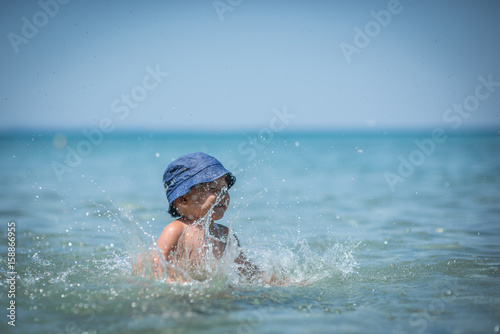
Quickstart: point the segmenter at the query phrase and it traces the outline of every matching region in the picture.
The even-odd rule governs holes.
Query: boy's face
[[[226,176],[223,176],[213,182],[207,183],[199,184],[192,187],[186,196],[182,206],[183,216],[191,220],[199,219],[205,216],[212,206],[213,210],[211,218],[214,220],[218,220],[222,218],[229,205],[230,197],[227,191],[228,186],[226,180]],[[218,203],[217,198],[219,198]]]

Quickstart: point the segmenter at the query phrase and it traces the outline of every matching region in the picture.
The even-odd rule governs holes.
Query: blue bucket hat
[[[163,176],[163,182],[169,204],[168,213],[173,217],[179,217],[180,215],[172,204],[175,199],[188,193],[189,189],[193,186],[197,184],[212,182],[225,175],[226,175],[226,181],[228,185],[228,189],[232,187],[236,180],[235,176],[230,172],[215,158],[207,154],[200,152],[183,155],[168,165]]]

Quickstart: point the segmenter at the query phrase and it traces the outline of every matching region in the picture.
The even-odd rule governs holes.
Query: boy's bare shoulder
[[[174,235],[178,234],[180,235],[188,225],[183,222],[179,220],[175,220],[166,226],[163,231],[162,234],[166,232],[169,234],[173,234]]]
[[[166,226],[160,236],[158,240],[158,242],[169,240],[176,240],[181,236],[185,229],[188,225],[179,220],[175,220]]]
[[[176,247],[178,241],[184,232],[184,231],[187,226],[188,225],[179,220],[175,220],[166,226],[156,242],[166,260],[168,261],[170,254]]]

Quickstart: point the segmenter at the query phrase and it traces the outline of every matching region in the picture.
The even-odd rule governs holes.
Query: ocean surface
[[[1,333],[373,333],[498,333],[500,329],[500,133],[423,131],[413,133],[391,132],[292,132],[248,131],[244,133],[99,133],[90,129],[84,132],[41,133],[33,132],[3,133],[0,137],[1,170],[0,179],[0,275]],[[205,281],[170,284],[163,278],[133,272],[133,260],[151,247],[170,220],[161,177],[166,166],[179,155],[199,151],[213,155],[237,175],[236,185],[230,189],[231,203],[222,222],[237,234],[244,252],[259,267],[287,283],[276,286],[238,280],[226,265]]]

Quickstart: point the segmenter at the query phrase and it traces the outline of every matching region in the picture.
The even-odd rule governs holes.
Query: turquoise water
[[[496,333],[500,331],[500,136],[496,133],[461,133],[433,139],[431,131],[411,134],[391,133],[280,133],[257,139],[258,130],[241,134],[203,134],[113,133],[87,138],[80,133],[4,134],[1,138],[0,219],[1,223],[0,302],[4,311],[0,327],[2,333],[419,333]],[[234,229],[247,256],[265,270],[290,281],[288,286],[271,286],[236,281],[230,271],[221,270],[212,280],[181,285],[133,274],[131,260],[148,248],[170,221],[161,179],[164,169],[173,158],[198,150],[215,156],[238,176],[236,184],[230,191],[231,204],[222,223]],[[8,268],[8,224],[15,224],[15,268]],[[8,324],[9,303],[15,299],[15,328]],[[8,280],[10,269],[16,269],[15,284]],[[8,297],[13,288],[16,297]]]

